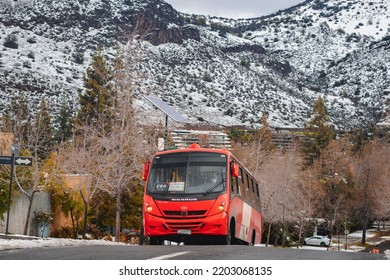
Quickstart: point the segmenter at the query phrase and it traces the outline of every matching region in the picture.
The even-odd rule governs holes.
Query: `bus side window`
[[[238,179],[237,177],[232,177],[231,180],[232,186],[231,184],[232,192],[238,194],[239,194],[239,190]]]
[[[242,187],[244,196],[244,200],[247,201],[251,198],[250,197],[248,190],[249,184],[248,179],[248,175],[244,170],[243,174],[242,174],[244,179],[243,180],[243,185]]]
[[[237,180],[239,190],[238,192],[241,196],[245,197],[245,193],[244,178],[243,169],[240,167],[239,175],[240,179],[238,177]]]
[[[259,190],[259,186],[257,182],[255,185],[256,196],[256,200],[258,207],[261,207],[260,195]]]
[[[254,190],[254,185],[253,178],[250,177],[249,180],[249,190],[248,188],[250,195],[250,199],[252,206],[255,205],[256,205],[256,200]]]

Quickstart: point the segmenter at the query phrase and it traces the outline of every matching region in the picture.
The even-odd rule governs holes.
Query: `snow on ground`
[[[105,245],[119,245],[117,246],[124,245],[129,246],[129,244],[122,243],[118,243],[104,240],[87,240],[73,239],[51,238],[37,238],[31,239],[31,236],[27,239],[22,239],[26,236],[18,236],[12,235],[12,239],[5,239],[3,234],[0,234],[0,250],[20,249],[24,248],[47,247],[52,247],[75,246],[82,246]]]

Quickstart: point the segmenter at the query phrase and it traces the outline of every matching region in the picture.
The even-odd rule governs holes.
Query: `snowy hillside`
[[[320,95],[325,96],[332,122],[339,128],[348,128],[382,120],[390,105],[385,89],[390,88],[389,75],[390,63],[389,46],[390,0],[359,1],[355,0],[310,0],[289,9],[262,18],[237,20],[180,14],[162,0],[92,0],[88,1],[66,0],[26,0],[22,1],[0,0],[0,115],[6,107],[11,97],[22,92],[29,97],[31,109],[35,110],[42,95],[46,96],[54,114],[62,100],[67,100],[76,108],[78,95],[82,90],[82,78],[91,56],[97,46],[103,46],[108,56],[113,56],[116,42],[124,44],[130,37],[134,64],[132,68],[135,72],[134,90],[139,99],[135,104],[148,113],[151,108],[143,100],[142,95],[158,95],[195,123],[206,121],[222,125],[257,125],[262,113],[267,111],[271,125],[301,127],[310,115],[313,101]]]

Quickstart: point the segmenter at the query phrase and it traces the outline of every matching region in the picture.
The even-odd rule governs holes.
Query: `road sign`
[[[33,157],[15,157],[14,164],[16,166],[32,166],[32,161]],[[0,165],[12,165],[12,156],[0,156]]]
[[[15,157],[15,165],[18,166],[32,166],[32,163],[33,157]]]
[[[11,165],[12,163],[12,157],[10,156],[0,156],[0,165]]]

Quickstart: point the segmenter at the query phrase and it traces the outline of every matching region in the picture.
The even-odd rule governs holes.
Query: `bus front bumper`
[[[222,212],[215,215],[197,219],[179,218],[174,219],[155,216],[148,213],[145,213],[144,217],[145,233],[146,236],[156,236],[179,235],[227,235],[227,219],[228,217],[226,212]]]

